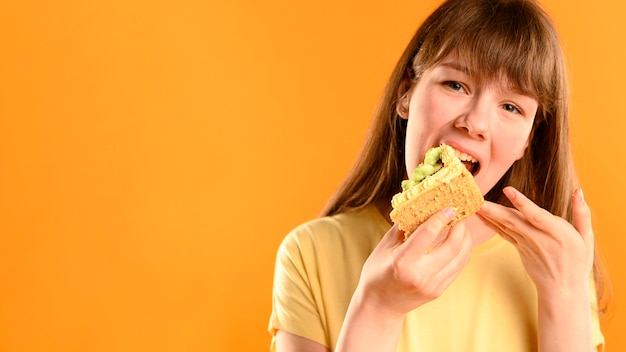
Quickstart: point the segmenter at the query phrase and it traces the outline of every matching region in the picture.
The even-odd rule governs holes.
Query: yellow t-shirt
[[[494,351],[521,352],[535,351],[537,342],[537,299],[534,285],[526,273],[515,247],[497,235],[489,240],[473,248],[469,262],[458,277],[440,297],[406,314],[397,352],[419,351],[480,352]],[[282,242],[277,255],[273,292],[273,307],[268,331],[274,336],[278,329],[313,340],[334,350],[345,313],[358,282],[363,264],[390,226],[374,206],[362,210],[314,220],[297,227]],[[593,311],[593,341],[599,346],[604,344],[597,314]],[[595,302],[595,291],[592,287],[592,298]],[[274,338],[270,350],[275,351]]]

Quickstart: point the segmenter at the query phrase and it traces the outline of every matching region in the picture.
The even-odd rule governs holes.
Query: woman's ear
[[[400,84],[398,88],[397,94],[396,105],[396,111],[399,116],[404,119],[408,119],[409,115],[409,108],[410,96],[412,85],[410,79],[406,77]]]

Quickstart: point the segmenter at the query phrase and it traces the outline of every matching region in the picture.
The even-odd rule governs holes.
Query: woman
[[[598,322],[596,286],[601,293],[603,281],[595,259],[589,210],[577,185],[569,148],[567,79],[562,50],[552,22],[535,2],[521,0],[450,0],[441,5],[420,27],[395,68],[365,146],[352,171],[324,211],[324,217],[299,226],[286,237],[278,252],[270,330],[274,335],[272,351],[588,351],[605,344]],[[419,164],[427,150],[444,142],[473,157],[473,175],[487,202],[477,214],[447,230],[443,230],[455,212],[449,208],[436,213],[404,242],[404,235],[389,221],[390,198],[399,191],[400,182]]]

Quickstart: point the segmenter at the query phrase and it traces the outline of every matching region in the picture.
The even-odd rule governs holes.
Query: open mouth
[[[480,164],[477,159],[466,153],[460,152],[456,150],[455,149],[455,154],[464,165],[469,172],[473,175],[477,173],[480,168]]]

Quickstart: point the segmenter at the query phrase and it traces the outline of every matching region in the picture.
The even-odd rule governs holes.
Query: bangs
[[[481,83],[506,80],[514,90],[537,99],[542,110],[551,110],[551,106],[564,98],[557,94],[565,91],[562,58],[558,39],[551,29],[552,25],[542,10],[528,1],[515,1],[491,3],[485,0],[478,5],[471,1],[460,1],[445,10],[449,12],[444,16],[439,16],[422,36],[420,48],[413,61],[414,78],[418,79],[425,70],[438,64],[448,56],[454,56],[468,70],[468,74]]]

